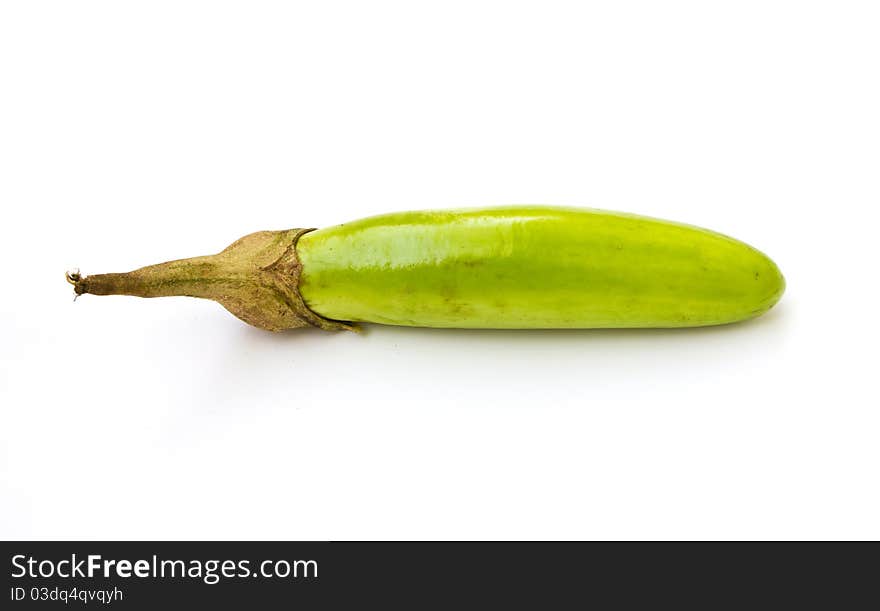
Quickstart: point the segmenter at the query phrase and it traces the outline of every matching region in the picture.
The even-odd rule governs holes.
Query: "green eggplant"
[[[146,297],[182,295],[213,299],[250,324],[273,331],[309,325],[327,329],[354,329],[359,322],[422,327],[519,329],[570,328],[696,327],[737,322],[758,316],[774,306],[785,290],[785,280],[774,262],[755,248],[725,235],[683,224],[627,214],[588,209],[539,206],[509,207],[391,213],[326,228],[258,232],[244,237],[216,255],[168,262],[121,274],[67,275],[77,294],[125,294]]]

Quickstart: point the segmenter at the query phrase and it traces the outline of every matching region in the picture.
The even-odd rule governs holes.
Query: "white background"
[[[818,2],[191,2],[7,2],[0,9],[0,193],[3,215],[0,351],[0,538],[225,538],[312,539],[419,538],[880,538],[877,225],[880,200],[880,10],[875,2]],[[456,331],[371,327],[365,335],[300,331],[276,335],[249,328],[210,301],[86,296],[76,302],[62,272],[78,266],[86,273],[121,271],[172,258],[211,253],[252,230],[329,225],[387,211],[514,203],[580,205],[634,212],[707,226],[745,240],[773,256],[787,277],[788,291],[777,308],[750,324],[690,331]]]

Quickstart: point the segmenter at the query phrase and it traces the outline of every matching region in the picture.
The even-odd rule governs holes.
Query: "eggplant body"
[[[320,316],[335,320],[427,327],[480,328],[601,328],[706,326],[735,322],[761,315],[779,300],[786,284],[777,266],[763,253],[742,242],[717,233],[687,225],[633,215],[596,210],[533,206],[387,214],[302,234],[296,248],[302,267],[298,289],[308,307]]]

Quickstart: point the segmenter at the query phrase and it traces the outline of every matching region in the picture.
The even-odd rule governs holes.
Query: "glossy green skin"
[[[562,328],[679,327],[723,324],[755,317],[772,307],[784,292],[784,279],[776,265],[759,251],[732,238],[690,226],[638,216],[587,209],[521,206],[500,208],[398,213],[369,218],[308,233],[296,245],[303,268],[299,289],[310,309],[331,319],[411,326],[469,328]]]

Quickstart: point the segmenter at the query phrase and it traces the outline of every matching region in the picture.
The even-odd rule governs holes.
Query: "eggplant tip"
[[[83,283],[84,278],[78,269],[73,269],[75,270],[65,272],[66,281],[74,287],[75,295],[74,300],[82,294],[86,292]]]

